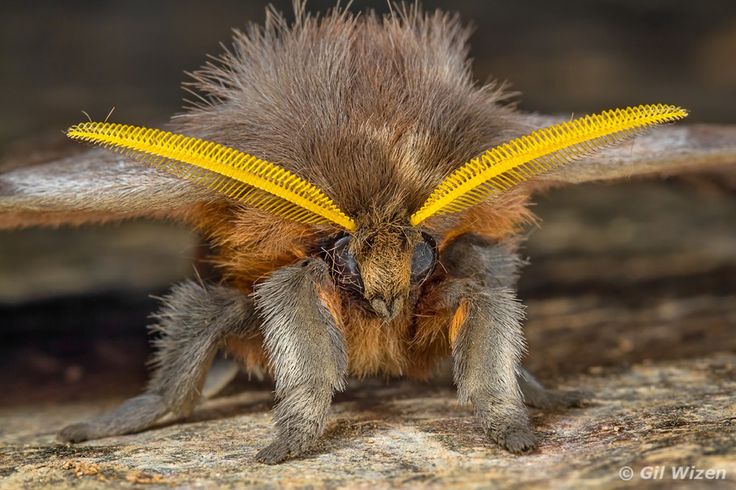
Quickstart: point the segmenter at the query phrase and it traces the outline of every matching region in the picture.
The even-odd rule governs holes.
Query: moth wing
[[[628,141],[603,150],[583,159],[572,162],[539,177],[535,181],[542,186],[624,179],[639,176],[666,176],[687,173],[706,173],[736,176],[736,126],[708,124],[677,124],[652,129]],[[546,127],[565,120],[561,117],[531,115],[527,116],[527,123],[533,128]]]
[[[13,164],[14,169],[4,172],[0,171],[0,229],[20,228],[31,226],[55,226],[65,224],[99,223],[141,217],[184,219],[189,209],[198,203],[212,198],[210,192],[187,181],[102,149],[93,149],[71,156],[48,159],[44,162],[18,166]]]

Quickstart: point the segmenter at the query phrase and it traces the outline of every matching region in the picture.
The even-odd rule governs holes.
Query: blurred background
[[[736,312],[727,300],[736,294],[736,198],[715,181],[689,178],[660,182],[586,186],[556,191],[539,198],[535,209],[544,222],[531,236],[527,251],[533,262],[521,284],[521,294],[529,303],[530,363],[550,376],[678,355],[700,355],[715,349],[736,350],[733,332]],[[691,109],[690,122],[736,123],[736,2],[667,0],[483,1],[423,1],[425,8],[453,10],[475,27],[471,51],[478,80],[503,79],[519,92],[521,109],[554,113],[580,113],[646,102],[671,102]],[[77,399],[105,392],[130,394],[146,380],[147,317],[156,305],[150,295],[161,295],[171,283],[192,275],[197,238],[177,225],[134,221],[113,226],[0,232],[0,382],[6,403]],[[84,118],[82,110],[101,120],[115,107],[112,121],[158,124],[181,109],[183,72],[195,69],[229,40],[230,29],[262,21],[267,2],[257,1],[21,1],[5,0],[0,8],[0,157],[17,162],[29,148],[56,144],[62,130]],[[350,9],[387,11],[386,1],[355,1]],[[309,9],[323,12],[333,1],[310,1]],[[289,0],[272,2],[278,10],[291,11]],[[600,349],[579,349],[594,337]],[[575,330],[581,322],[592,328]],[[671,298],[686,298],[685,306]]]

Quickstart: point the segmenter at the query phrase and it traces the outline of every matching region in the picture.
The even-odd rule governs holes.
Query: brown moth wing
[[[676,124],[653,129],[633,139],[597,153],[585,159],[573,162],[535,180],[534,188],[542,188],[564,184],[574,184],[592,181],[614,180],[640,176],[667,176],[688,173],[706,173],[716,175],[728,175],[732,179],[736,178],[736,126],[730,125],[702,124]],[[532,115],[527,114],[523,116],[531,129],[549,126],[565,119],[558,116]]]
[[[191,183],[132,161],[110,151],[95,149],[64,158],[48,160],[42,163],[18,167],[0,174],[0,230],[33,226],[55,226],[66,224],[100,223],[137,217],[184,219],[188,212],[197,204],[211,199],[211,194]]]

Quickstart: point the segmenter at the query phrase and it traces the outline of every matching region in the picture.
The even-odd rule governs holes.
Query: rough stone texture
[[[208,402],[186,424],[162,425],[159,429],[134,436],[118,437],[76,446],[55,445],[50,434],[38,434],[40,420],[53,427],[96,412],[102,407],[88,404],[72,404],[61,407],[48,406],[12,416],[12,430],[4,429],[2,438],[7,445],[1,469],[4,488],[49,484],[80,485],[91,488],[108,485],[131,487],[141,482],[159,485],[284,485],[369,486],[434,485],[443,487],[510,486],[515,483],[596,484],[604,487],[619,482],[618,468],[627,465],[637,469],[647,465],[687,465],[724,469],[731,476],[736,474],[734,453],[736,410],[732,395],[735,388],[736,356],[723,354],[684,362],[666,362],[635,365],[625,371],[576,376],[565,383],[592,389],[598,394],[588,408],[546,415],[535,411],[533,417],[543,438],[540,451],[517,458],[489,445],[473,421],[469,410],[456,404],[451,390],[399,384],[358,388],[337,402],[326,440],[314,454],[302,460],[275,467],[253,463],[253,456],[269,437],[268,393],[263,391],[225,397]]]
[[[566,384],[589,387],[598,394],[588,408],[546,415],[535,411],[533,418],[543,438],[540,450],[517,458],[489,445],[472,419],[470,411],[454,402],[452,390],[398,384],[354,390],[338,402],[324,444],[311,456],[279,466],[254,464],[253,457],[269,436],[268,392],[250,392],[207,402],[191,420],[133,436],[111,438],[75,446],[56,445],[51,434],[39,434],[39,423],[57,426],[98,411],[102,406],[87,404],[37,407],[31,412],[13,414],[1,436],[6,444],[0,473],[4,478],[2,488],[19,488],[26,485],[80,485],[83,489],[107,486],[132,487],[143,482],[158,486],[239,486],[249,484],[276,486],[380,487],[409,485],[463,488],[531,484],[614,486],[621,482],[617,473],[625,464],[637,470],[648,465],[694,465],[698,467],[724,469],[731,478],[736,474],[736,459],[734,454],[736,409],[733,398],[736,356],[723,354],[682,362],[637,364],[622,372],[602,372],[570,378]]]
[[[142,326],[153,303],[134,287],[125,295],[78,296],[3,307],[2,329],[8,340],[2,348],[0,381],[6,394],[0,410],[0,489],[50,486],[90,488],[259,486],[381,488],[396,486],[449,488],[564,487],[620,488],[629,486],[733,488],[736,477],[736,238],[733,227],[736,205],[733,196],[701,181],[697,188],[675,184],[624,184],[561,190],[539,200],[544,228],[534,234],[527,249],[532,261],[520,286],[529,308],[527,365],[548,384],[590,390],[596,395],[586,408],[550,413],[531,411],[542,440],[538,451],[515,457],[488,443],[467,408],[456,403],[452,387],[444,381],[429,385],[371,380],[355,384],[337,399],[324,443],[308,457],[279,466],[259,465],[252,458],[270,439],[271,385],[241,380],[180,423],[168,421],[148,432],[69,446],[55,442],[53,432],[65,424],[95,414],[136,393],[144,382],[145,333]],[[671,481],[672,466],[726,470],[727,481]],[[666,466],[663,480],[642,480],[637,473],[646,466]],[[158,241],[164,251],[174,247],[173,242],[139,238],[148,254]],[[9,269],[5,283],[22,287],[24,276]],[[622,466],[630,466],[636,474],[629,484],[618,477]],[[155,230],[133,226],[127,233],[147,235]],[[138,260],[133,252],[120,257],[133,268]],[[28,282],[39,283],[43,273],[40,268]],[[190,238],[173,232],[184,248]],[[89,248],[90,234],[81,234]]]

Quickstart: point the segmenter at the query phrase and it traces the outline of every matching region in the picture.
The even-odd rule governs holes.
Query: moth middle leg
[[[279,269],[257,287],[255,293],[256,305],[263,319],[262,330],[265,348],[272,366],[276,382],[275,393],[278,405],[274,408],[275,440],[257,454],[257,460],[269,464],[276,464],[309,450],[321,436],[334,392],[344,388],[347,369],[347,352],[344,337],[337,324],[334,312],[325,296],[333,287],[326,264],[321,259],[306,259],[297,264]]]
[[[517,379],[524,398],[525,403],[529,406],[540,409],[551,410],[584,406],[591,396],[590,392],[583,390],[565,390],[547,389],[527,370],[520,366],[517,371]]]
[[[200,396],[208,370],[216,353],[229,336],[246,336],[256,332],[259,322],[253,306],[253,300],[237,290],[221,286],[204,286],[189,280],[174,287],[171,293],[163,299],[163,305],[156,316],[158,323],[152,328],[162,335],[155,342],[156,352],[153,358],[154,372],[147,388],[143,394],[127,400],[111,411],[90,420],[70,425],[61,430],[59,437],[62,441],[75,442],[136,432],[149,428],[166,414],[186,415],[193,409]]]

